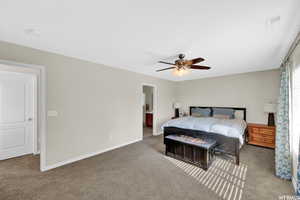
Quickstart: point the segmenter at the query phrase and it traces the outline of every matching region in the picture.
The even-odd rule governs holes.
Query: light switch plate
[[[54,110],[49,110],[47,113],[48,117],[57,117],[58,116],[58,112]]]

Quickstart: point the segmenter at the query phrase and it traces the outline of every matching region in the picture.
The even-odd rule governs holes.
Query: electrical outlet
[[[48,117],[57,117],[58,116],[58,112],[54,110],[49,110],[47,113]]]

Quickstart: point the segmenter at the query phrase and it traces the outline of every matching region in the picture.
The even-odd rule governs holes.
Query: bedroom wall
[[[236,107],[247,107],[247,116],[248,122],[260,123],[267,124],[267,115],[263,109],[265,103],[270,102],[277,102],[277,98],[279,93],[279,70],[268,70],[270,71],[265,71],[246,73],[226,76],[178,82],[177,85],[177,100],[182,103],[184,112],[188,112],[188,106],[213,106]]]
[[[29,48],[3,42],[0,42],[0,59],[24,63],[29,64],[33,64],[46,66],[48,74],[48,110],[55,110],[59,113],[57,117],[48,117],[48,129],[46,149],[46,162],[47,166],[55,165],[60,162],[74,159],[91,153],[98,152],[125,144],[137,141],[142,139],[142,83],[148,83],[156,85],[158,90],[157,119],[157,133],[161,133],[160,125],[167,120],[171,118],[173,114],[172,103],[175,97],[175,86],[173,82],[150,77],[132,72],[106,66]]]

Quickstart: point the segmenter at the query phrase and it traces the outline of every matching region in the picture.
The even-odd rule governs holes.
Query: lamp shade
[[[181,103],[177,102],[176,101],[173,105],[174,108],[180,108],[181,107]]]
[[[264,112],[269,113],[276,113],[276,104],[272,103],[266,103],[264,106]]]

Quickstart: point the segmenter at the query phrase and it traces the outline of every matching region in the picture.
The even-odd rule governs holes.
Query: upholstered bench
[[[196,165],[204,169],[205,170],[207,170],[213,161],[214,159],[214,149],[216,145],[217,144],[215,140],[208,138],[204,137],[200,138],[196,138],[188,136],[182,135],[169,135],[165,137],[166,150],[165,153],[168,156]]]

